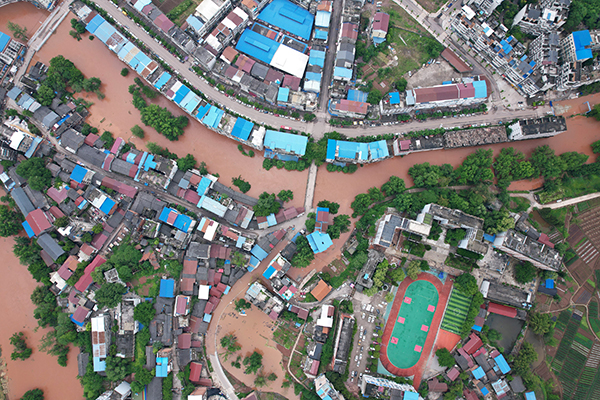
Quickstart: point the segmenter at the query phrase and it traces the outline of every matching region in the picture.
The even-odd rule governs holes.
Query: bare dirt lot
[[[460,78],[461,75],[453,69],[451,65],[440,57],[437,61],[420,69],[415,73],[412,74],[412,78],[405,74],[408,83],[407,86],[408,89],[438,85],[445,81],[449,81],[455,78]]]

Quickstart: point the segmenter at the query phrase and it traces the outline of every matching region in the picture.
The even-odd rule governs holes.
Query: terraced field
[[[442,323],[441,328],[452,333],[461,334],[462,326],[466,318],[472,299],[472,297],[466,296],[457,290],[453,290],[446,309]]]
[[[564,400],[594,400],[600,398],[600,371],[598,367],[600,363],[600,343],[595,342],[579,332],[579,328],[582,324],[580,316],[563,311],[558,317],[556,328],[564,332],[555,357],[551,363],[551,368],[561,382]]]

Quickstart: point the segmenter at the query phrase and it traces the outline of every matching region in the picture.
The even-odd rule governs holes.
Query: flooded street
[[[12,22],[27,28],[27,33],[28,37],[32,37],[35,32],[49,14],[48,12],[37,8],[32,4],[27,2],[18,2],[0,8],[0,31],[12,37],[12,33],[8,30],[8,21]]]
[[[264,191],[277,193],[281,190],[293,190],[294,200],[287,204],[302,208],[304,201],[308,170],[302,172],[279,170],[273,168],[269,171],[262,169],[263,156],[256,150],[256,156],[252,158],[242,155],[237,148],[239,143],[209,130],[193,118],[189,117],[190,123],[178,141],[171,142],[151,128],[145,126],[141,123],[139,111],[133,107],[128,89],[137,75],[133,70],[127,77],[120,76],[120,71],[125,65],[97,39],[90,41],[87,33],[79,42],[69,36],[71,13],[63,22],[57,31],[34,57],[34,61],[41,61],[47,64],[52,57],[60,54],[71,60],[83,73],[86,77],[96,76],[103,82],[101,90],[106,96],[103,100],[99,100],[96,95],[83,93],[83,97],[95,104],[90,109],[91,115],[86,122],[100,129],[100,133],[105,130],[112,132],[115,137],[119,136],[134,143],[138,149],[145,150],[145,143],[149,141],[158,143],[181,156],[191,153],[199,161],[205,161],[211,173],[218,173],[223,184],[232,186],[231,179],[240,175],[253,186],[247,194],[256,197]],[[165,97],[159,96],[155,103],[167,108],[175,115],[186,114]],[[129,129],[138,123],[145,131],[145,139],[133,138]]]
[[[62,367],[58,365],[56,356],[51,356],[38,350],[41,339],[48,330],[38,329],[37,321],[33,316],[35,307],[30,300],[30,296],[37,284],[31,277],[26,267],[20,264],[17,258],[13,255],[12,248],[14,242],[12,238],[0,238],[0,251],[3,256],[4,260],[0,265],[0,274],[5,278],[0,280],[0,303],[2,307],[2,321],[0,325],[0,346],[2,350],[2,357],[7,366],[9,395],[11,399],[18,399],[28,390],[36,388],[43,389],[46,400],[54,400],[63,399],[74,400],[82,398],[82,388],[77,378],[77,357],[78,349],[70,349],[67,367]],[[19,360],[13,361],[9,358],[13,348],[8,341],[11,335],[20,331],[25,333],[27,345],[33,350],[32,356],[24,361]]]

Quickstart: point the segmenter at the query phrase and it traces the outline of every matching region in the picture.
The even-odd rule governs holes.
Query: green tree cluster
[[[455,285],[460,292],[467,296],[472,296],[479,292],[479,287],[478,289],[477,281],[475,277],[468,273],[464,273],[455,278]]]
[[[140,126],[136,124],[131,129],[132,135],[139,138],[144,138],[145,134],[143,130]]]
[[[550,331],[553,327],[554,323],[552,320],[552,314],[543,314],[535,312],[530,315],[530,326],[533,332],[538,335],[544,335]]]
[[[390,176],[388,181],[382,185],[381,189],[385,194],[387,196],[395,196],[405,191],[406,188],[404,180],[396,176]]]
[[[448,229],[445,237],[444,242],[451,245],[451,246],[456,247],[460,244],[458,243],[463,240],[466,234],[466,230],[461,228],[457,228],[459,229]]]
[[[30,390],[24,393],[24,394],[21,398],[21,400],[44,400],[44,394],[42,390],[38,388]]]
[[[251,308],[251,303],[242,298],[235,300],[235,310],[239,312]]]
[[[134,309],[134,319],[139,322],[145,326],[149,326],[156,313],[153,304],[150,302],[144,301],[137,305]]]
[[[281,201],[286,202],[293,200],[294,196],[292,190],[281,190],[278,194],[277,196]]]
[[[18,24],[11,21],[8,21],[8,28],[10,32],[12,32],[13,36],[15,39],[19,39],[24,41],[28,41],[27,28],[28,27],[22,27]]]
[[[349,215],[341,214],[333,218],[333,223],[327,227],[327,234],[329,234],[332,239],[336,239],[340,237],[341,233],[349,232],[350,222],[351,224]]]
[[[34,190],[42,191],[51,185],[52,179],[52,174],[46,167],[43,158],[33,157],[21,162],[16,169],[16,173],[27,180],[30,187]]]
[[[250,183],[244,180],[241,176],[235,177],[237,178],[232,178],[232,182],[234,186],[238,187],[241,192],[244,193],[248,192],[251,188],[251,187]]]
[[[340,205],[338,203],[327,201],[329,200],[322,200],[316,205],[319,207],[328,208],[330,214],[337,214],[339,210]]]
[[[244,373],[247,374],[256,373],[262,366],[262,362],[263,356],[255,350],[251,355],[244,357],[243,364],[245,367]]]
[[[99,307],[104,307],[113,308],[117,306],[121,301],[122,295],[126,292],[126,287],[119,283],[104,283],[95,293],[95,299]]]
[[[52,271],[44,262],[40,255],[41,248],[35,241],[25,237],[17,236],[15,239],[15,243],[13,246],[13,252],[19,259],[21,264],[27,266],[29,271],[34,279],[45,284],[50,284],[49,276]]]
[[[314,254],[306,237],[301,235],[296,240],[296,252],[291,261],[291,266],[298,268],[304,268],[310,265],[314,258]]]
[[[183,135],[184,129],[189,123],[188,118],[184,115],[176,117],[165,107],[161,107],[155,104],[150,104],[140,110],[142,123],[143,123],[147,126],[151,126],[159,133],[165,136],[169,140],[173,141],[178,140],[179,136]]]
[[[449,368],[453,367],[456,363],[455,359],[454,358],[448,350],[449,349],[443,348],[439,348],[435,353],[438,358],[438,364],[443,367]]]
[[[0,205],[0,237],[7,237],[12,236],[17,234],[21,231],[23,218],[21,213],[15,211],[5,205]]]
[[[23,332],[18,332],[13,334],[10,338],[10,344],[13,346],[13,350],[11,354],[11,360],[18,360],[16,359],[24,360],[28,359],[32,353],[32,349],[27,347],[27,342],[26,344],[25,336]]]
[[[406,275],[410,278],[414,280],[416,280],[421,272],[421,264],[419,260],[414,260],[410,261],[407,267]]]
[[[271,214],[276,214],[281,209],[281,204],[277,200],[275,194],[271,194],[264,192],[260,194],[257,204],[253,208],[254,213],[258,217],[263,216],[267,216]]]
[[[531,262],[525,261],[515,265],[515,278],[517,282],[522,283],[527,283],[532,281],[537,275],[537,268],[535,268]]]

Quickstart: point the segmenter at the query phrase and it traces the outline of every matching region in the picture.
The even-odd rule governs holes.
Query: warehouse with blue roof
[[[210,128],[217,128],[224,114],[224,111],[214,106],[211,106],[211,107],[206,115],[202,120],[203,125],[204,124]]]
[[[381,160],[390,156],[386,140],[382,140],[368,143],[344,141],[340,140],[329,139],[327,145],[326,162],[347,161],[357,163],[364,163]]]
[[[267,130],[265,136],[264,142],[265,152],[265,157],[270,158],[278,157],[282,155],[290,155],[297,160],[300,157],[304,156],[308,140],[307,136],[298,135],[282,132],[270,130]]]
[[[314,21],[314,16],[307,10],[286,0],[273,0],[270,4],[266,6],[258,16],[259,19],[270,24],[295,35],[307,41],[309,40]]]
[[[275,41],[249,29],[245,29],[239,39],[235,49],[269,65],[281,43]]]
[[[288,88],[280,87],[278,90],[277,100],[278,104],[283,103],[287,103],[289,100],[290,89]]]
[[[318,50],[314,49],[311,49],[309,55],[309,65],[317,65],[323,69],[325,57],[326,54],[325,51]]]
[[[320,253],[326,250],[333,245],[331,238],[327,233],[323,233],[318,231],[315,231],[306,237],[308,241],[311,248],[315,254]]]
[[[174,298],[174,285],[175,283],[173,279],[161,279],[160,284],[159,293],[159,297],[166,298]]]
[[[168,207],[164,207],[159,217],[160,221],[169,225],[173,226],[181,231],[186,233],[189,231],[193,221],[189,216],[180,213],[173,209]]]

